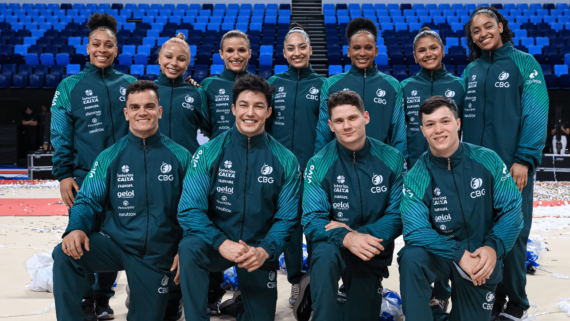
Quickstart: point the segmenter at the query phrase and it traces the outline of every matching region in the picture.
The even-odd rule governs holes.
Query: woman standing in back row
[[[524,226],[513,248],[504,258],[503,282],[496,289],[496,298],[491,319],[505,321],[524,318],[530,305],[525,291],[526,281],[526,247],[532,221],[533,193],[533,179],[535,170],[540,164],[547,134],[547,120],[549,104],[548,94],[541,67],[533,56],[515,49],[512,43],[513,34],[506,19],[493,7],[480,7],[473,13],[465,28],[472,63],[465,69],[463,77],[466,95],[463,107],[463,141],[492,149],[500,156],[506,165],[504,172],[509,171],[522,195],[522,211],[524,219]],[[509,302],[505,308],[506,296]]]

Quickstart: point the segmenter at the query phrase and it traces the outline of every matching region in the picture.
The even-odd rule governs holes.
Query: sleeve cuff
[[[72,177],[72,174],[70,173],[66,173],[68,174],[63,174],[57,177],[57,180],[61,182],[62,180],[67,178]]]
[[[488,246],[494,249],[496,253],[498,261],[499,260],[503,260],[504,258],[504,253],[505,255],[503,248],[501,244],[498,244],[497,240],[493,239],[495,238],[488,237],[485,239],[484,246]]]
[[[514,162],[528,167],[529,168],[529,172],[533,172],[534,170],[534,165],[531,163],[530,163],[524,159],[523,159],[519,157],[515,157]]]
[[[215,250],[218,250],[221,245],[224,241],[228,239],[228,237],[222,232],[220,232],[214,239],[213,246]]]
[[[258,246],[262,248],[268,253],[268,257],[267,261],[274,261],[278,258],[274,258],[275,254],[275,249],[272,243],[267,241],[263,240]]]
[[[466,249],[467,251],[467,246],[464,244],[459,243],[459,248],[455,251],[453,259],[455,263],[459,264],[459,263],[463,256],[465,252]]]
[[[346,235],[351,232],[351,231],[345,228],[336,228],[330,237],[330,241],[329,242],[336,245],[341,249],[345,249],[343,242]]]

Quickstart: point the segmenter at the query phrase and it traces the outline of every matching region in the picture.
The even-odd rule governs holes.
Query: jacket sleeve
[[[92,234],[97,217],[103,212],[109,191],[109,181],[107,173],[110,161],[107,152],[105,151],[98,156],[93,165],[91,170],[87,175],[75,200],[70,212],[68,226],[63,236],[74,230],[82,230],[88,235]]]
[[[272,112],[270,116],[267,119],[265,125],[265,131],[271,135],[273,135],[272,130],[273,126],[273,122],[275,119],[276,112],[275,107],[275,92],[272,96],[272,98],[270,104],[271,109],[272,107]],[[270,77],[268,80],[269,85],[273,86],[274,81],[278,78],[275,74],[274,76]]]
[[[384,240],[381,245],[386,246],[393,242],[396,238],[402,234],[402,229],[403,227],[400,212],[400,204],[402,196],[403,180],[402,172],[403,170],[404,158],[402,154],[398,154],[399,160],[399,165],[397,170],[394,174],[394,178],[391,183],[390,188],[389,204],[385,211],[384,216],[377,221],[359,228],[357,231],[360,233],[365,233]]]
[[[74,132],[73,121],[71,111],[71,92],[74,84],[70,81],[66,79],[59,84],[55,93],[52,103],[51,112],[52,116],[51,123],[51,143],[55,150],[53,157],[53,167],[52,172],[56,179],[60,181],[67,178],[72,177],[74,166],[73,162],[74,138],[73,139]]]
[[[498,259],[503,259],[512,248],[523,226],[523,217],[521,207],[522,201],[522,197],[507,167],[496,153],[489,151],[489,157],[492,161],[491,165],[486,168],[492,172],[494,178],[493,205],[497,213],[495,219],[495,223],[492,229],[485,238],[484,245],[490,246],[496,251]]]
[[[200,96],[201,102],[199,113],[200,117],[199,128],[203,135],[209,138],[211,137],[212,127],[210,121],[209,105],[207,96],[205,92],[202,88],[196,88]]]
[[[304,194],[302,199],[303,209],[302,224],[304,228],[304,233],[311,242],[325,241],[343,248],[343,238],[351,231],[345,228],[337,228],[327,231],[325,230],[325,226],[331,222],[330,215],[331,205],[329,201],[329,193],[321,184],[328,168],[322,164],[315,166],[315,157],[308,162],[304,180]]]
[[[521,99],[522,110],[521,131],[517,149],[515,153],[515,162],[524,165],[529,166],[529,172],[533,171],[540,165],[542,158],[542,152],[544,148],[547,135],[547,124],[549,104],[549,99],[546,85],[541,66],[538,63],[532,56],[527,56],[525,65],[521,70],[524,81]]]
[[[213,246],[216,251],[219,247],[228,237],[214,225],[208,217],[208,197],[211,175],[209,170],[210,164],[209,160],[215,158],[214,151],[207,149],[212,144],[204,144],[195,152],[190,163],[183,182],[183,189],[178,209],[178,220],[183,230],[200,237],[208,244]]]
[[[461,259],[465,250],[468,250],[466,242],[458,242],[448,237],[440,235],[432,228],[429,219],[429,208],[422,198],[430,181],[430,175],[421,158],[408,173],[404,179],[404,183],[403,194],[400,208],[403,226],[403,233],[405,244],[424,248],[429,252],[444,258],[454,260],[457,264]]]
[[[316,132],[315,149],[314,153],[315,155],[331,141],[334,139],[334,135],[330,129],[328,122],[330,118],[328,114],[328,101],[329,95],[328,91],[329,87],[328,82],[329,84],[330,78],[324,81],[321,91],[320,103],[319,114],[319,118],[317,124]]]
[[[403,102],[403,92],[401,86],[396,80],[392,85],[396,91],[395,104],[392,116],[390,130],[390,146],[395,148],[407,158],[407,139],[405,117]]]
[[[274,223],[266,236],[259,244],[269,255],[269,261],[276,261],[285,248],[299,220],[298,214],[300,193],[301,175],[298,162],[292,152],[289,157],[283,162],[284,171],[284,182],[279,193],[277,201],[277,210],[274,216]]]

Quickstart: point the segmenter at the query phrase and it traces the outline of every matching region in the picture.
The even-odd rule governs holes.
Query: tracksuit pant
[[[300,280],[304,274],[302,271],[303,265],[303,251],[302,247],[303,243],[303,228],[299,220],[294,232],[291,236],[290,240],[287,246],[284,251],[284,257],[287,270],[287,278],[290,284],[298,284]],[[299,201],[298,214],[298,218],[302,217],[302,196]],[[303,194],[303,184],[301,184],[300,196]]]
[[[324,241],[312,243],[312,252],[310,272],[310,289],[313,313],[312,321],[351,320],[378,320],[381,311],[382,297],[382,290],[381,279],[388,276],[387,264],[378,260],[373,260],[366,262],[354,255],[350,251]],[[338,284],[341,277],[346,290],[347,298],[343,305],[337,301]]]
[[[84,254],[80,259],[76,260],[64,253],[60,244],[56,246],[53,253],[54,261],[53,275],[54,281],[54,292],[57,321],[84,320],[84,313],[81,305],[83,294],[83,281],[88,274],[104,272],[117,272],[125,269],[130,289],[130,305],[127,320],[163,321],[169,295],[169,289],[175,287],[174,281],[175,273],[151,265],[139,257],[128,253],[107,236],[101,233],[94,233],[89,236],[90,251],[83,250]]]
[[[452,260],[442,258],[429,252],[424,248],[405,245],[399,253],[398,259],[400,275],[400,286],[402,297],[403,311],[407,321],[423,321],[427,320],[442,321],[476,321],[489,320],[495,300],[495,290],[502,277],[502,261],[497,261],[495,269],[486,283],[480,286],[474,286],[472,282],[463,278],[456,268]],[[438,307],[432,310],[429,303],[432,292],[431,283],[451,279],[452,285],[451,298],[453,305],[450,313],[445,313]]]
[[[238,275],[239,285],[244,306],[244,311],[237,316],[237,321],[263,321],[275,319],[277,295],[277,282],[276,269],[279,264],[273,264],[271,269],[263,267],[250,273],[246,269],[238,268],[236,264],[226,259],[216,250],[211,246],[207,244],[198,236],[186,234],[179,245],[179,250],[181,286],[184,299],[183,302],[186,319],[196,321],[200,320],[205,321],[210,320],[207,310],[207,297],[209,285],[209,280],[208,276],[211,271],[216,272],[223,271],[232,266],[236,265],[236,270]]]
[[[531,230],[533,206],[533,197],[534,173],[530,173],[528,177],[528,182],[522,193],[522,212],[524,221],[524,225],[512,249],[505,257],[504,262],[503,280],[497,287],[497,297],[500,298],[508,297],[508,301],[515,303],[527,311],[529,308],[529,303],[526,291],[526,254],[528,238]]]

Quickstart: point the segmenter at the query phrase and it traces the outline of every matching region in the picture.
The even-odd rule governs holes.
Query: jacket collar
[[[245,75],[250,73],[247,70],[237,73],[228,69],[225,66],[223,70],[223,72],[219,75],[222,77],[233,82],[234,81],[235,81],[237,77]]]
[[[337,140],[334,141],[336,141],[337,149],[341,158],[344,160],[349,162],[360,161],[370,153],[370,143],[368,138],[367,137],[364,145],[361,149],[357,151],[353,151],[345,147]]]
[[[491,51],[486,51],[482,50],[482,58],[488,61],[500,59],[506,57],[508,57],[508,53],[512,50],[514,49],[513,43],[509,41],[502,46],[495,50]]]
[[[148,148],[154,146],[159,143],[162,135],[158,129],[156,133],[151,136],[144,139],[144,147]],[[129,142],[134,144],[136,147],[143,148],[143,138],[139,137],[135,135],[129,130],[128,134],[128,138]]]
[[[428,81],[434,80],[434,81],[438,80],[442,78],[448,74],[448,72],[445,68],[445,66],[442,62],[442,68],[440,69],[434,70],[430,70],[422,68],[419,74],[418,75],[422,78]]]
[[[103,69],[99,68],[94,65],[90,63],[86,63],[85,68],[83,68],[89,72],[98,73],[99,75],[103,74],[106,76],[108,76],[114,73],[114,66],[113,64]]]
[[[361,69],[357,67],[353,64],[351,64],[351,68],[349,72],[352,73],[356,73],[362,75],[366,72],[367,77],[370,76],[372,76],[378,73],[380,71],[378,71],[376,63],[374,63],[372,67],[364,69]]]
[[[180,76],[174,79],[171,79],[161,72],[160,73],[160,74],[156,81],[159,84],[164,86],[177,87],[183,86],[186,84],[182,76]]]
[[[238,130],[236,124],[231,129],[231,136],[233,140],[237,145],[246,149],[248,148],[248,138],[249,140],[249,149],[253,149],[261,145],[265,142],[266,135],[267,135],[265,131],[261,134],[253,137],[249,137],[243,134]]]
[[[459,145],[458,149],[448,158],[440,157],[438,157],[432,154],[431,150],[428,147],[428,154],[431,161],[434,164],[438,167],[447,170],[449,167],[449,162],[455,168],[462,161],[464,153],[463,151],[464,147],[462,142],[460,142]]]
[[[286,74],[292,78],[294,80],[300,80],[305,78],[313,74],[314,74],[314,72],[311,65],[307,67],[303,68],[297,68],[293,67],[290,65],[288,71],[287,69]]]

